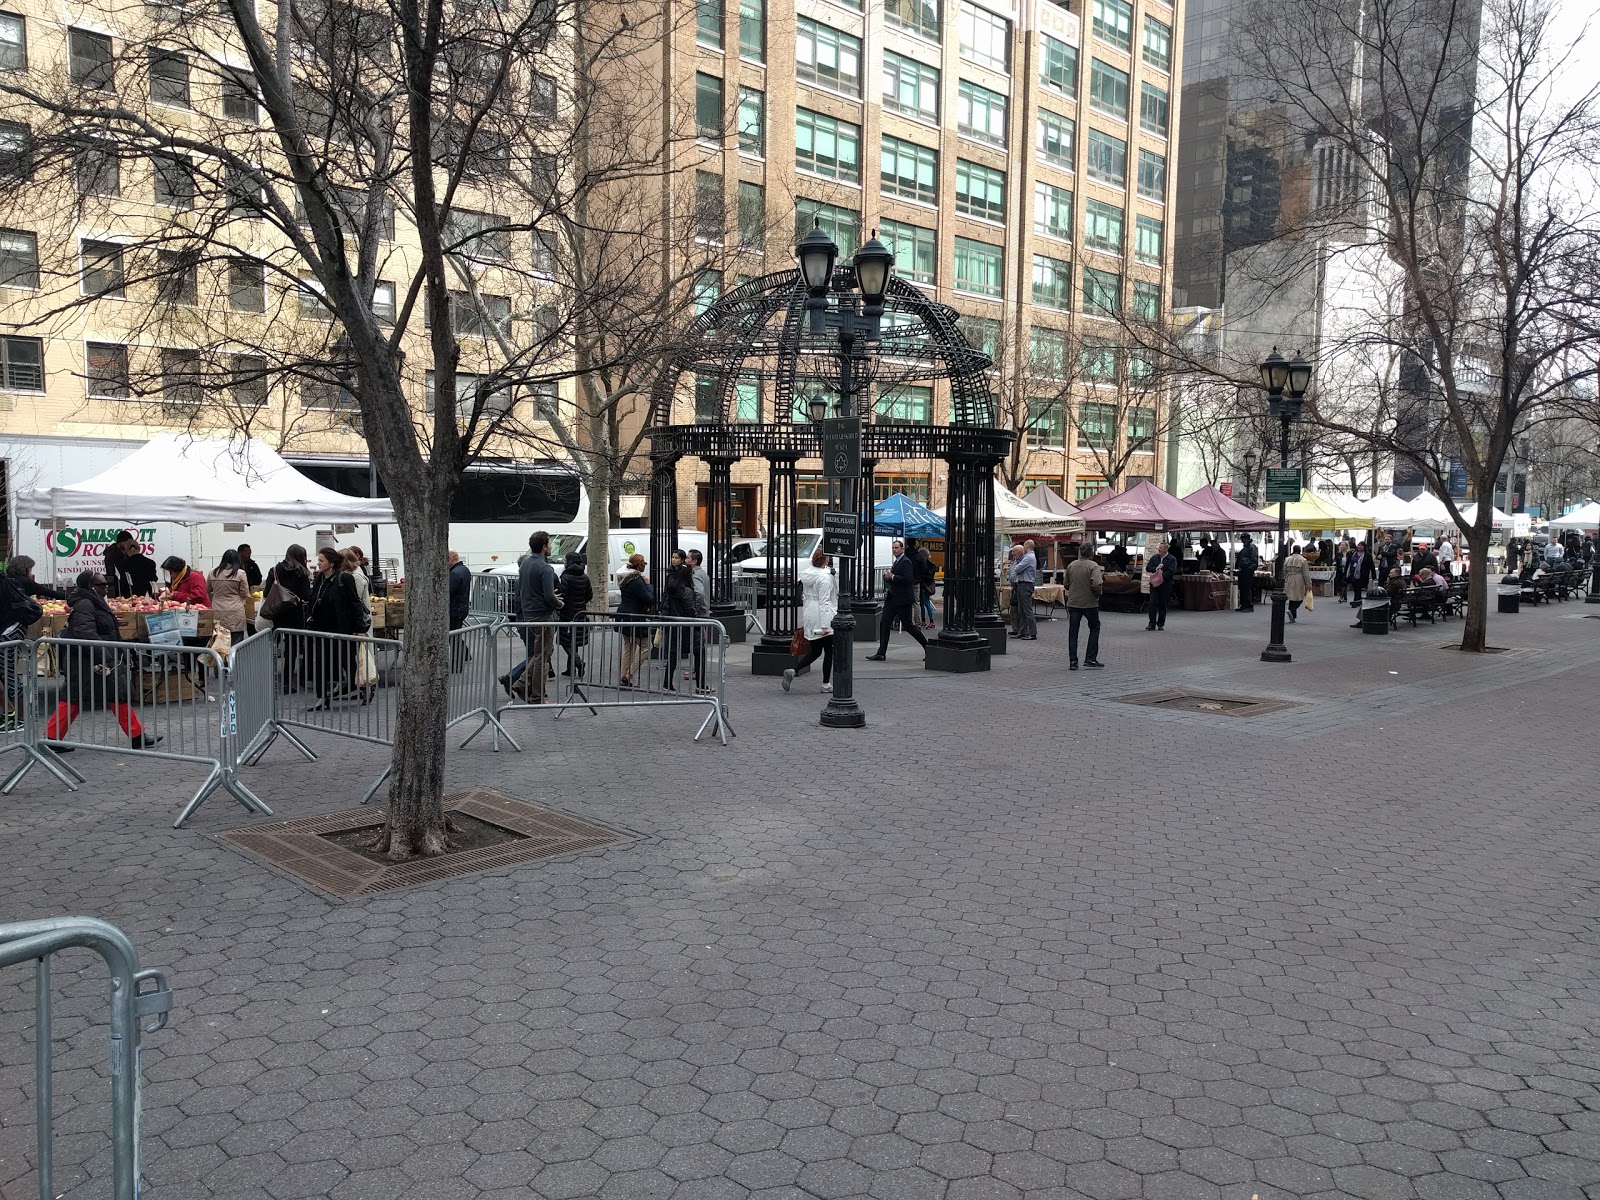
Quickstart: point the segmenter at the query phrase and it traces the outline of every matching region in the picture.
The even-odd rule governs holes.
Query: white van
[[[644,554],[648,560],[651,550],[651,530],[632,528],[610,531],[607,540],[607,607],[614,610],[621,600],[616,581],[617,572],[625,567],[630,556],[635,553]],[[549,559],[559,574],[567,554],[574,552],[586,555],[589,541],[588,534],[551,530],[552,544]],[[673,549],[698,549],[704,556],[708,549],[707,534],[703,531],[679,528]],[[516,560],[509,563],[497,563],[481,573],[516,576],[519,570]]]
[[[793,574],[797,578],[800,571],[807,565],[821,541],[823,531],[819,528],[809,528],[794,531],[767,541],[762,553],[736,563],[733,568],[735,580],[753,577],[757,579],[757,599],[759,603],[765,594],[764,583],[769,570],[769,556],[782,555],[786,549],[790,549],[789,555],[794,563]],[[893,537],[879,534],[874,536],[874,562],[877,570],[882,571],[893,561]],[[862,590],[873,592],[877,590],[876,583],[873,588]]]

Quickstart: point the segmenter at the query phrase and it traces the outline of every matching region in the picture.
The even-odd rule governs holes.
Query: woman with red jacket
[[[193,604],[210,608],[209,592],[203,575],[192,571],[181,557],[172,554],[161,563],[162,569],[169,574],[169,580],[162,592],[162,598],[181,603]]]

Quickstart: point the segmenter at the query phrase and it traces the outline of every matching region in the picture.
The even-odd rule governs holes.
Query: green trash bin
[[[1387,593],[1379,588],[1371,588],[1362,602],[1361,613],[1361,624],[1363,634],[1385,635],[1390,632],[1390,604]]]

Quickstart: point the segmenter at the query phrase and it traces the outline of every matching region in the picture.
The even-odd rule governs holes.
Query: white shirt
[[[1544,554],[1546,561],[1553,562],[1560,561],[1565,557],[1565,553],[1564,549],[1558,541],[1553,539],[1547,543]]]
[[[1441,564],[1447,564],[1453,560],[1455,556],[1454,548],[1448,540],[1445,540],[1440,543],[1437,553],[1437,558]]]

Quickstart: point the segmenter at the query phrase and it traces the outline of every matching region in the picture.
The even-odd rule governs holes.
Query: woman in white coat
[[[820,657],[822,661],[822,692],[830,692],[834,650],[832,623],[838,607],[838,584],[830,557],[819,547],[813,555],[810,564],[799,573],[803,600],[799,627],[811,646],[796,668],[784,671],[782,684],[785,691],[789,691],[797,671],[807,668]]]

